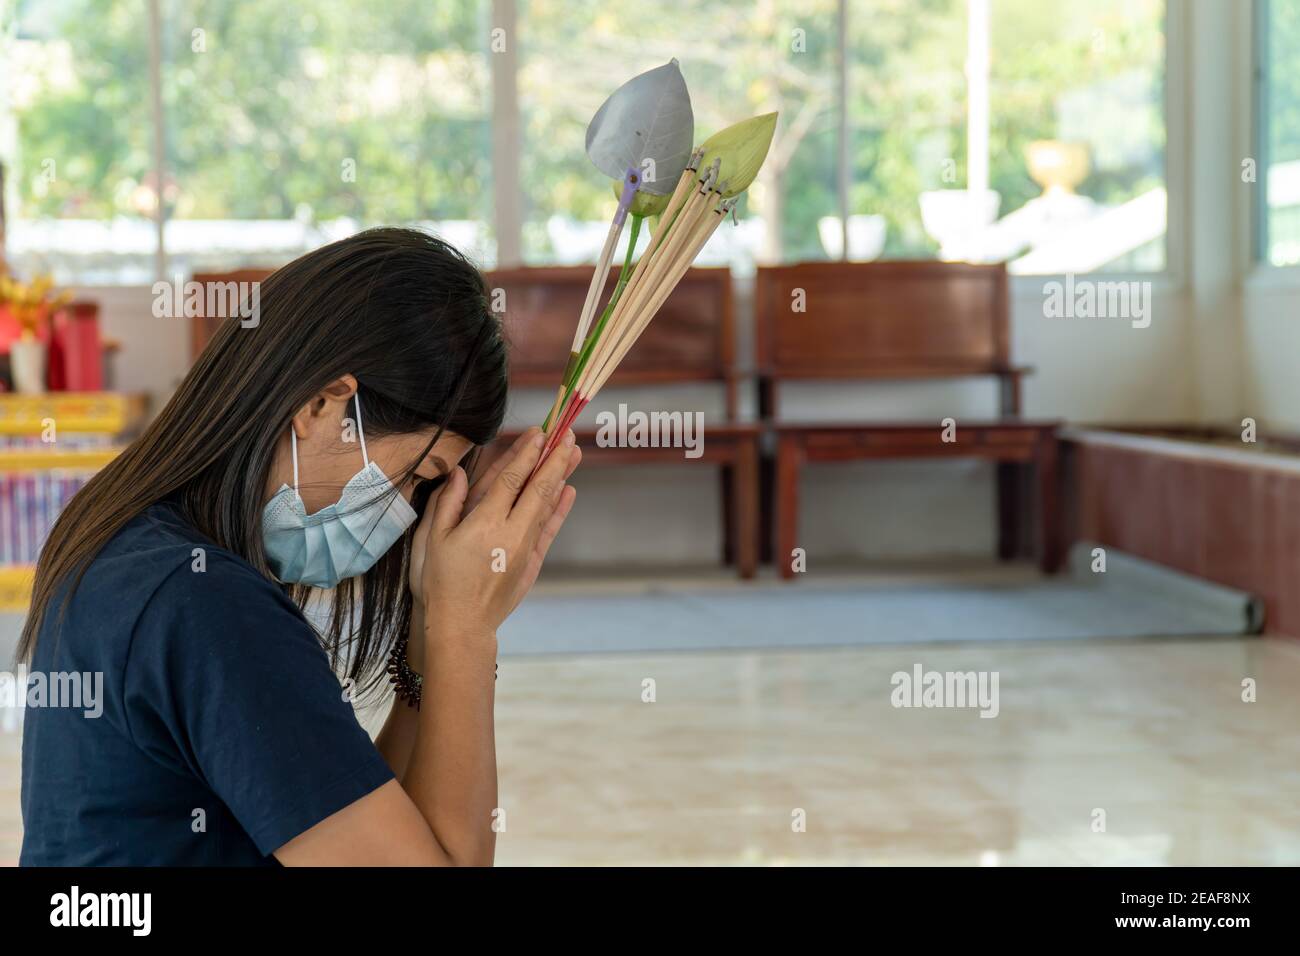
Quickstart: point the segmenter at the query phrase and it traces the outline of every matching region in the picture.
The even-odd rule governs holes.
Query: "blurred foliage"
[[[71,48],[38,64],[22,64],[31,71],[25,79],[40,83],[40,90],[28,107],[18,111],[18,137],[27,174],[19,177],[19,194],[26,215],[37,216],[96,217],[127,211],[131,191],[143,180],[151,164],[147,34],[143,4],[84,4],[65,6],[57,28],[67,28]],[[67,84],[47,80],[70,64],[75,70],[75,80]],[[43,174],[50,160],[53,178]]]
[[[580,219],[608,220],[614,206],[605,193],[591,191],[594,172],[584,153],[585,126],[606,95],[632,75],[677,57],[690,88],[696,123],[696,144],[724,127],[760,113],[780,111],[777,136],[761,177],[737,210],[743,218],[751,201],[762,207],[764,191],[773,187],[769,175],[785,168],[780,178],[783,229],[788,253],[820,254],[815,219],[834,211],[836,154],[833,135],[836,62],[836,0],[761,0],[722,4],[700,0],[660,0],[650,16],[642,5],[616,5],[597,0],[520,0],[521,65],[520,92],[524,129],[525,250],[546,256],[545,220],[552,215],[573,215]],[[814,136],[792,142],[789,129],[801,113]]]
[[[299,218],[314,220],[350,216],[366,222],[443,218],[490,218],[490,138],[487,64],[483,55],[485,27],[474,4],[395,0],[373,5],[347,0],[278,0],[274,5],[226,0],[164,0],[164,107],[168,115],[168,199],[173,215],[185,218]],[[139,184],[157,189],[150,176],[152,122],[147,78],[148,32],[143,3],[64,0],[51,44],[51,73],[64,60],[58,48],[66,46],[75,81],[66,87],[53,80],[19,117],[19,134],[28,166],[38,157],[58,157],[63,174],[38,192],[30,176],[24,179],[22,198],[29,215],[98,216],[139,213]]]
[[[1042,192],[1030,178],[1025,163],[1025,146],[1037,139],[1084,140],[1092,154],[1091,170],[1076,191],[1105,204],[1118,203],[1164,185],[1164,61],[1163,4],[1154,0],[1093,0],[1088,5],[1074,8],[1074,23],[1040,3],[994,3],[992,79],[993,122],[990,137],[990,186],[1001,193],[1003,212],[1015,209]],[[1067,125],[1062,116],[1072,111],[1086,116]],[[1085,107],[1068,105],[1069,97],[1082,95]]]
[[[450,218],[491,220],[490,23],[488,0],[462,2],[322,0],[164,0],[164,105],[169,117],[167,204],[181,218],[357,219],[362,223]],[[816,222],[838,212],[839,151],[835,122],[839,36],[835,0],[662,0],[651,9],[597,0],[519,0],[519,44],[525,250],[542,259],[549,254],[544,224],[551,215],[606,221],[614,206],[608,185],[584,157],[584,128],[602,99],[628,76],[677,56],[693,93],[699,142],[722,126],[777,109],[782,115],[768,165],[738,212],[779,217],[785,259],[823,257]],[[1158,0],[993,0],[990,185],[1001,193],[1003,215],[1041,192],[1027,174],[1023,148],[1034,139],[1085,137],[1095,160],[1079,191],[1104,203],[1121,202],[1163,183],[1163,3]],[[137,216],[158,187],[149,177],[152,132],[145,3],[103,0],[42,0],[22,5],[24,18],[40,25],[50,68],[18,116],[23,168],[18,192],[24,216]],[[865,0],[852,3],[848,53],[850,211],[886,217],[889,255],[924,255],[934,249],[920,225],[919,192],[965,185],[965,0]],[[1300,157],[1300,70],[1290,69],[1275,85],[1274,159]],[[1300,3],[1276,3],[1274,38],[1289,37],[1284,55],[1297,58]],[[42,157],[57,158],[58,177],[47,183],[34,174]]]

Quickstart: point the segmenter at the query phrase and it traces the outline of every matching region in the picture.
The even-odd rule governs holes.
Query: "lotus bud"
[[[702,164],[705,168],[716,160],[721,160],[716,180],[725,184],[722,195],[727,198],[734,197],[749,187],[756,177],[768,153],[774,133],[778,114],[773,112],[745,120],[724,129],[710,137],[702,146],[704,153]]]
[[[646,161],[653,160],[656,176],[647,175],[640,188],[647,193],[671,193],[689,158],[694,137],[694,118],[688,90],[677,60],[668,63],[634,77],[616,90],[601,106],[589,124],[586,137],[586,150],[593,164],[609,177],[621,183],[627,169],[640,169],[644,174]]]

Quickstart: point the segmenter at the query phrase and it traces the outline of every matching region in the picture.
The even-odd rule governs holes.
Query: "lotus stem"
[[[620,299],[633,271],[632,259],[644,218],[633,213],[625,258],[614,292],[596,324],[582,344],[581,350],[572,352],[555,401],[543,424],[543,431],[548,433],[551,422],[567,400],[578,378],[585,366],[596,343],[601,337],[609,318]]]

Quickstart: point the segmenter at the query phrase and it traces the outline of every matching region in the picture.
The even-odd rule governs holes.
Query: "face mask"
[[[345,485],[339,501],[309,516],[298,491],[298,464],[295,435],[290,427],[295,487],[282,486],[263,508],[263,547],[272,571],[280,581],[333,589],[340,581],[367,572],[416,520],[416,512],[395,488],[379,466],[368,459],[357,394],[357,430],[365,466]]]

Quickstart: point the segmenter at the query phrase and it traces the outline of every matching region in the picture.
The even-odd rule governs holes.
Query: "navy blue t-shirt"
[[[59,623],[57,602],[45,618],[31,663],[22,750],[23,865],[274,865],[273,851],[394,777],[357,718],[311,626],[283,592],[241,559],[206,540],[171,504],[153,505],[119,532],[92,562]],[[46,706],[33,706],[32,689],[45,679]]]

